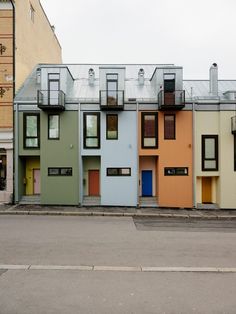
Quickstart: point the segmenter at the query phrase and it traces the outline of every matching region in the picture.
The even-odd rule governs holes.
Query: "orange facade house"
[[[158,108],[155,110],[151,109],[151,104],[143,105],[139,111],[139,187],[140,205],[148,205],[164,207],[182,207],[189,208],[193,206],[193,165],[192,142],[193,137],[192,130],[192,110],[185,107],[185,100],[184,91],[182,88],[181,68],[173,68],[166,71],[164,69],[159,77],[155,77],[156,72],[151,80],[155,79],[155,85],[161,88],[157,91],[159,100]]]

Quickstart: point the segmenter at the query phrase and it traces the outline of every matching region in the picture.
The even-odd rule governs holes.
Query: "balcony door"
[[[175,74],[164,74],[164,104],[167,105],[175,105]]]
[[[117,106],[118,104],[118,74],[107,74],[107,105],[110,106]]]
[[[49,74],[48,79],[48,101],[49,105],[58,105],[59,103],[59,95],[60,83],[59,74]]]

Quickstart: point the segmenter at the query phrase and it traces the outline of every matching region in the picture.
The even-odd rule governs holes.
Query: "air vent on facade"
[[[94,85],[95,76],[95,72],[91,67],[88,72],[88,75],[89,85],[92,85],[90,86]]]
[[[132,102],[136,102],[136,98],[128,98],[128,101]]]
[[[143,68],[140,68],[138,73],[138,77],[139,85],[144,85],[144,73],[145,73]]]

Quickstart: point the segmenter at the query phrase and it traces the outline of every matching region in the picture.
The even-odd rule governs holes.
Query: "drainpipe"
[[[18,107],[18,103],[15,103],[15,110],[14,119],[15,123],[14,132],[13,144],[14,150],[13,160],[14,170],[13,181],[14,197],[13,202],[19,203],[19,189],[18,184],[19,178],[18,173],[19,169],[18,164],[19,146],[19,139],[18,141],[19,135],[19,126]]]
[[[193,197],[193,207],[196,208],[196,186],[195,169],[195,137],[196,139],[195,132],[195,103],[193,99],[192,106],[192,173],[193,179],[192,179]]]
[[[14,120],[14,107],[15,89],[15,41],[16,43],[15,36],[15,28],[16,30],[15,23],[15,5],[13,1],[14,0],[10,0],[13,10],[13,95],[12,112],[13,130],[13,155],[12,159],[13,167],[13,172],[12,183],[13,187],[12,198],[12,203],[14,203],[15,197],[15,193],[14,189],[15,183],[15,164],[14,159],[15,153],[14,140],[15,136],[14,125],[15,121]],[[17,103],[16,106],[17,108]],[[17,155],[18,157],[18,152]],[[18,188],[18,183],[17,186]],[[18,174],[17,175],[18,177]]]
[[[139,202],[139,180],[140,182],[139,173],[139,104],[137,101],[136,112],[136,123],[137,145],[137,207],[138,209],[140,205]]]
[[[82,206],[83,200],[83,174],[82,169],[83,171],[82,165],[81,148],[81,140],[80,142],[81,136],[81,105],[79,101],[78,106],[78,171],[79,171],[78,175],[79,193],[78,206]]]

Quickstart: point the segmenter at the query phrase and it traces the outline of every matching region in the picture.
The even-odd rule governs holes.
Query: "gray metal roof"
[[[73,84],[67,92],[67,99],[76,99],[89,101],[90,100],[99,100],[99,67],[109,67],[113,68],[118,67],[125,67],[125,99],[134,98],[147,101],[153,101],[157,100],[157,95],[154,86],[150,80],[156,68],[180,68],[175,66],[172,64],[118,64],[70,64],[52,65],[46,64],[44,65],[38,65],[27,79],[18,92],[14,101],[25,101],[36,100],[37,92],[40,87],[36,80],[36,71],[38,67],[67,67],[74,80]],[[186,92],[186,99],[191,100],[192,97],[202,98],[206,97],[206,98],[210,97],[209,90],[209,80],[183,80],[183,88]],[[224,93],[227,91],[236,91],[236,80],[219,80],[218,83],[219,97],[225,99]],[[88,83],[88,72],[91,67],[95,72],[95,78],[94,85],[91,87]],[[144,73],[145,80],[143,85],[138,85],[138,72],[140,68],[144,69]]]

